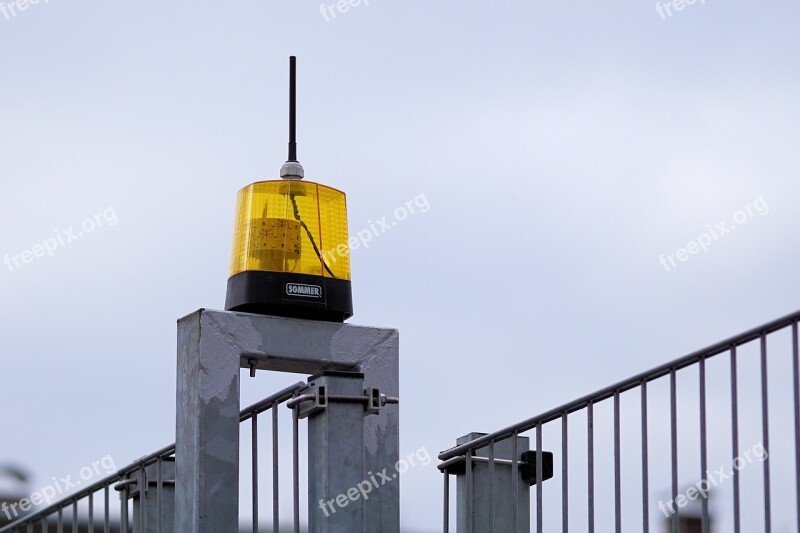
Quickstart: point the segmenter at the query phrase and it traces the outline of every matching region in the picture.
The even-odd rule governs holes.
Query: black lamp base
[[[228,279],[225,309],[226,310],[342,323],[353,315],[352,301],[351,281],[304,274],[283,273],[263,271],[244,271]]]

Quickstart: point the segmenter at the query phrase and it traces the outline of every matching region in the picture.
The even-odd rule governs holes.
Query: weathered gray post
[[[178,321],[177,419],[176,452],[177,468],[175,530],[182,533],[210,533],[238,531],[239,413],[240,372],[242,368],[302,373],[313,375],[328,371],[361,372],[366,389],[377,388],[383,396],[397,397],[399,393],[399,338],[396,330],[232,312],[200,310]],[[359,480],[368,478],[368,472],[379,472],[396,464],[399,458],[399,411],[396,405],[380,409],[375,415],[362,417],[363,439],[363,461],[360,473],[354,474]],[[346,529],[352,531],[399,533],[399,483],[383,486],[363,502],[363,529]],[[316,492],[310,492],[309,514],[321,512],[316,505],[323,496]],[[319,484],[312,477],[310,490]]]
[[[529,450],[529,439],[525,437],[517,437],[516,456],[518,477],[515,484],[512,474],[513,469],[511,462],[515,451],[512,437],[494,443],[494,477],[492,478],[489,458],[491,454],[488,445],[474,451],[472,459],[471,487],[468,488],[468,479],[465,467],[457,475],[457,533],[528,533],[530,529],[530,485],[523,477],[522,454]],[[485,435],[480,433],[472,433],[457,439],[457,445],[464,444]],[[514,510],[514,501],[516,497],[516,514]]]
[[[322,533],[344,531],[364,531],[364,500],[358,490],[358,486],[367,476],[364,467],[364,420],[367,405],[358,399],[365,400],[363,374],[356,373],[327,372],[322,375],[312,378],[309,383],[322,400],[306,406],[303,416],[308,416],[309,495],[309,532]]]
[[[159,531],[169,531],[174,523],[175,495],[175,461],[165,458],[160,460],[160,469],[158,462],[149,465],[131,474],[126,481],[128,488],[122,492],[122,496],[133,500],[132,529],[133,533],[155,533]]]

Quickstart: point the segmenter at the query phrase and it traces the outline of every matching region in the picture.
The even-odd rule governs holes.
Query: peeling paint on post
[[[203,310],[180,321],[178,326],[177,413],[176,456],[177,461],[176,512],[176,531],[193,532],[238,531],[239,437],[239,360],[231,361],[223,354],[207,349],[202,326]]]

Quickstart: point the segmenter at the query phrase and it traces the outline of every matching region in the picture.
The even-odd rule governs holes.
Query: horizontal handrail
[[[717,343],[646,371],[551,410],[442,452],[438,456],[439,460],[444,461],[488,444],[534,428],[538,425],[556,420],[567,414],[582,410],[590,404],[599,402],[631,389],[669,374],[673,371],[687,367],[700,361],[728,351],[733,348],[747,343],[774,332],[800,322],[800,310],[788,315],[759,326]]]
[[[5,533],[13,531],[27,524],[34,523],[105,488],[110,486],[125,478],[130,474],[174,454],[175,450],[175,443],[143,457],[116,472],[45,508],[32,514],[24,516],[0,529],[0,533]],[[291,398],[296,392],[308,386],[303,382],[298,382],[246,408],[240,412],[240,422],[247,420],[260,413]]]

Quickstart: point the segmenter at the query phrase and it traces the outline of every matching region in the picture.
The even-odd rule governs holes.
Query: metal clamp
[[[298,418],[305,418],[326,408],[328,404],[328,400],[327,387],[323,385],[312,385],[300,395],[293,398],[286,403],[286,406],[291,409],[298,408]]]
[[[345,395],[334,395],[328,394],[326,385],[312,385],[302,394],[285,403],[288,408],[298,408],[298,418],[305,418],[325,409],[331,402],[346,403],[365,403],[365,415],[379,414],[381,409],[388,404],[399,404],[399,398],[391,397],[381,394],[379,388],[367,388],[363,396]]]
[[[158,487],[159,483],[157,480],[149,479],[147,477],[147,471],[142,474],[141,470],[130,472],[127,479],[122,480],[113,486],[113,489],[118,492],[125,492],[128,498],[132,498],[139,495],[141,490],[140,481],[140,476],[144,478],[144,485],[145,491],[148,491],[150,487]],[[175,487],[175,479],[162,479],[160,483],[162,487]]]
[[[535,485],[537,481],[537,451],[527,451],[520,454],[520,459],[517,463],[521,478],[531,486]],[[447,460],[437,466],[438,469],[450,475],[464,475],[466,471],[466,456],[460,455]],[[553,467],[553,452],[542,451],[542,482],[552,478],[554,474]],[[472,456],[471,461],[473,469],[479,463],[490,464],[490,458],[479,456]],[[513,461],[506,459],[493,459],[494,464],[511,467]]]
[[[366,414],[379,414],[381,408],[389,404],[399,404],[399,398],[395,397],[390,397],[380,393],[379,388],[366,388],[365,394],[368,399],[368,404],[366,410]]]

